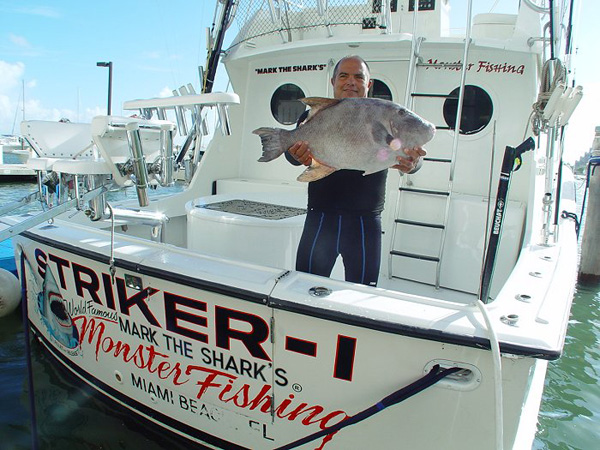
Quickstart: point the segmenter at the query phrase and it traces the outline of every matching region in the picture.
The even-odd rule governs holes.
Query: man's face
[[[372,83],[367,69],[363,62],[357,59],[350,58],[341,61],[339,65],[338,70],[334,77],[331,81],[334,89],[334,98],[362,97],[366,97],[369,89]]]

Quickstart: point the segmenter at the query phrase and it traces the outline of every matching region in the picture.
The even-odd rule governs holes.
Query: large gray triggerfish
[[[292,130],[264,127],[252,131],[261,137],[263,155],[258,161],[264,162],[270,161],[278,157],[297,141],[307,141],[313,157],[313,163],[298,177],[298,181],[316,181],[340,169],[351,169],[363,171],[365,175],[380,171],[397,164],[397,156],[404,156],[403,150],[423,146],[432,139],[435,133],[435,126],[404,107],[391,101],[373,98],[353,98],[335,99],[312,97],[300,100],[311,108],[308,117],[302,125]]]

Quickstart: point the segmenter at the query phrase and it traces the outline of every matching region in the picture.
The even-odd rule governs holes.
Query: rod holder
[[[173,130],[171,124],[165,124],[161,126],[160,137],[161,170],[161,178],[163,186],[172,186],[174,182],[173,171],[174,173],[173,139]]]
[[[126,125],[126,129],[129,147],[132,158],[132,166],[134,174],[136,178],[136,188],[139,205],[142,207],[148,206],[149,202],[147,190],[148,186],[148,173],[141,142],[138,123],[134,122],[131,122]]]
[[[102,194],[96,197],[95,197],[89,201],[89,209],[87,214],[92,221],[97,221],[104,218],[104,212],[106,208],[106,203],[105,196],[106,195]],[[105,180],[103,175],[88,175],[86,181],[86,185],[87,191],[91,191],[103,185]]]
[[[151,240],[157,242],[164,242],[166,225],[170,220],[168,216],[161,212],[155,211],[143,211],[127,208],[118,208],[114,207],[112,210],[115,221],[124,221],[131,224],[142,225],[151,227]]]
[[[209,128],[205,118],[204,116],[201,120],[200,125],[201,132],[203,136],[208,136],[209,134]]]
[[[198,66],[198,72],[200,83],[200,92],[203,92],[203,88],[204,84],[205,74],[203,66]],[[210,30],[207,27],[207,38],[206,42],[209,43]]]
[[[231,135],[231,129],[229,121],[228,110],[228,106],[225,104],[218,103],[217,108],[221,129],[223,135],[227,136]]]
[[[188,129],[184,112],[184,108],[181,106],[175,106],[174,109],[175,109],[176,117],[179,133],[182,136],[188,136]],[[179,92],[176,90],[172,90],[174,96],[179,96]]]
[[[153,109],[151,108],[144,108],[140,110],[141,116],[143,118],[146,120],[150,120],[152,117],[153,113]]]

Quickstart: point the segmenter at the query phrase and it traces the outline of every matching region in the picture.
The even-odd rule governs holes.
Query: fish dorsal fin
[[[318,97],[309,97],[307,98],[302,98],[299,100],[311,108],[309,112],[308,116],[305,122],[311,119],[314,115],[323,110],[329,107],[334,106],[342,100],[337,99]]]
[[[305,182],[309,182],[316,181],[329,175],[338,169],[320,163],[313,158],[311,165],[301,174],[297,178],[298,181]]]

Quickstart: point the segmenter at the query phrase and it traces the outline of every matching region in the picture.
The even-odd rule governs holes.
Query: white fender
[[[4,269],[0,269],[0,318],[9,314],[17,308],[21,299],[21,292],[19,280],[10,272]]]

